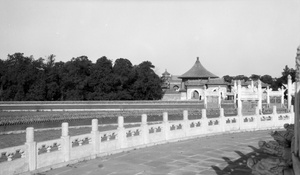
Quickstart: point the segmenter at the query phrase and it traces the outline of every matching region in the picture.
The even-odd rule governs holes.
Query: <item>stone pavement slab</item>
[[[81,162],[64,167],[40,173],[38,175],[251,175],[251,170],[246,165],[247,158],[251,156],[261,156],[262,154],[258,149],[258,140],[272,140],[272,137],[269,135],[270,131],[251,131],[253,132],[232,133],[192,139],[188,140],[168,143],[134,150],[103,157],[99,157],[95,159]]]

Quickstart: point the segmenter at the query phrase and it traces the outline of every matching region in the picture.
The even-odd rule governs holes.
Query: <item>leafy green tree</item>
[[[250,79],[246,76],[242,75],[238,75],[234,77],[234,80],[244,80],[245,82],[249,80]]]
[[[254,81],[255,81],[259,80],[261,76],[260,75],[252,74],[249,78],[253,80]]]
[[[159,77],[153,70],[154,67],[151,62],[147,61],[144,61],[136,67],[137,75],[138,77],[134,84],[134,99],[137,100],[158,100],[162,98],[163,92],[161,86],[162,83],[160,78]]]
[[[260,77],[260,79],[261,81],[270,85],[274,84],[273,83],[273,79],[272,76],[268,75],[264,75]]]
[[[296,71],[295,69],[291,68],[290,68],[286,65],[284,69],[283,70],[282,75],[281,79],[282,77],[282,83],[287,84],[288,75],[290,75],[292,79],[292,83],[293,82],[295,81]]]
[[[229,82],[227,83],[231,83],[234,78],[234,77],[228,75],[224,75],[226,76],[223,76],[224,81]]]
[[[42,101],[46,100],[46,77],[45,70],[44,59],[41,58],[37,60],[32,60],[33,69],[32,69],[30,74],[31,74],[33,79],[32,83],[29,87],[28,91],[26,91],[26,96],[24,100],[31,101]]]
[[[72,58],[72,60],[65,63],[62,73],[63,91],[63,96],[65,100],[86,100],[88,94],[86,93],[89,87],[88,86],[88,81],[91,71],[92,62],[85,56],[81,56],[76,58]]]
[[[113,91],[113,78],[114,80],[112,61],[103,56],[96,61],[96,64],[93,65],[91,71],[91,77],[89,80],[89,85],[93,90],[93,91],[89,93],[89,95],[88,99],[93,100],[113,100],[115,96],[114,92]]]
[[[134,78],[136,78],[131,74],[135,74],[132,63],[127,59],[120,58],[116,60],[113,67],[114,81],[114,85],[116,93],[116,99],[119,100],[131,100],[133,99],[132,94],[132,87],[135,80]]]
[[[5,61],[4,61],[0,59],[0,101],[4,101],[3,100],[4,84],[6,83],[6,70],[7,72],[6,68]]]
[[[28,57],[25,57],[23,53],[16,53],[12,55],[8,55],[8,59],[5,61],[6,71],[5,75],[3,78],[3,82],[5,82],[3,86],[3,96],[2,96],[4,100],[14,100],[18,101],[22,100],[26,100],[26,94],[36,79],[36,74],[37,70],[34,64],[33,63],[34,60],[32,56]]]
[[[61,61],[59,62],[55,62],[55,55],[50,55],[47,59],[46,68],[45,66],[46,79],[45,77],[46,85],[46,100],[50,101],[54,101],[63,100],[63,84],[62,77],[65,63]]]

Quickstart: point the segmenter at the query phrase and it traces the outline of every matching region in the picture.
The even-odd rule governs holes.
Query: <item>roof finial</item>
[[[199,57],[197,57],[197,61],[199,61]]]

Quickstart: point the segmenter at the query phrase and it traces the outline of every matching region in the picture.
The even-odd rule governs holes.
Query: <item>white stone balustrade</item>
[[[2,156],[6,155],[7,161],[0,162],[0,174],[4,174],[8,175],[13,174],[31,171],[41,168],[51,168],[52,166],[65,165],[70,162],[85,159],[89,159],[122,151],[157,144],[175,141],[197,137],[201,137],[216,134],[221,134],[225,132],[236,132],[254,130],[275,129],[282,128],[285,123],[294,123],[294,115],[293,111],[289,113],[279,114],[276,113],[276,108],[274,105],[272,114],[260,114],[259,109],[256,109],[256,115],[244,116],[239,111],[237,116],[225,116],[224,109],[220,108],[220,117],[208,118],[206,114],[206,109],[202,109],[202,115],[201,119],[189,120],[188,114],[188,110],[183,111],[183,120],[169,121],[167,112],[163,112],[163,121],[149,125],[147,121],[147,115],[143,113],[140,126],[129,128],[124,128],[124,116],[118,116],[118,128],[114,130],[99,132],[98,127],[98,120],[93,118],[92,122],[91,133],[70,137],[68,123],[62,123],[62,134],[60,139],[52,140],[36,143],[34,140],[34,128],[26,128],[26,143],[21,146],[13,147],[0,150]],[[44,150],[41,152],[38,150]]]

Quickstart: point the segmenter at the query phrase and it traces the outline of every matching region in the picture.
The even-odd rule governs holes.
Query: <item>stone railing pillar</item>
[[[126,136],[126,132],[124,126],[124,118],[123,116],[119,116],[118,119],[118,129],[117,127],[118,133],[118,148],[125,148],[126,146],[125,142]]]
[[[279,123],[279,117],[278,119],[279,115],[277,115],[277,107],[275,106],[273,106],[272,119],[271,118],[272,121],[274,126],[277,127],[282,127],[282,124]]]
[[[219,89],[218,94],[218,108],[221,108],[221,102],[222,100],[221,95],[221,91]]]
[[[184,122],[183,126],[184,124],[183,128],[185,133],[185,136],[189,136],[190,131],[189,133],[189,131],[190,129],[188,116],[188,112],[189,111],[185,110],[183,112],[183,124]]]
[[[238,107],[237,109],[237,113],[239,117],[242,117],[242,108]]]
[[[208,130],[208,121],[206,111],[206,109],[202,109],[201,113],[202,111],[202,119],[201,117],[202,122],[201,126],[203,126],[203,129],[206,133]],[[205,133],[204,133],[202,134],[207,134]]]
[[[295,122],[295,118],[294,107],[292,104],[290,107],[290,112],[289,110],[290,116],[290,123],[294,123]]]
[[[147,116],[146,114],[142,114],[141,118],[142,124],[141,122],[142,132],[143,140],[144,144],[148,144],[149,142],[149,129],[147,123]]]
[[[281,91],[281,107],[284,107],[284,88],[282,86]]]
[[[288,75],[287,88],[288,89],[287,94],[287,98],[288,106],[287,106],[290,111],[292,105],[291,103],[292,99],[291,93],[292,94],[291,92],[292,90],[292,82],[291,75]]]
[[[71,146],[70,141],[70,137],[68,133],[69,129],[69,126],[67,122],[63,122],[65,123],[62,123],[62,137],[61,135],[62,143],[62,152],[64,159],[64,161],[69,161],[70,159],[70,152]]]
[[[224,109],[222,108],[220,108],[220,117],[225,117],[224,113]]]
[[[267,107],[271,106],[270,105],[270,90],[268,85],[267,87]]]
[[[243,124],[244,122],[242,114],[242,109],[243,108],[239,107],[237,109],[237,117],[238,115],[237,119],[238,117],[239,128],[240,130],[244,129],[243,125],[244,126]]]
[[[255,115],[260,115],[260,111],[259,107],[256,107],[255,110]]]
[[[204,107],[206,110],[207,106],[207,93],[206,86],[204,86],[203,94],[204,98]]]
[[[93,119],[92,122],[92,130],[91,132],[92,136],[91,136],[92,138],[93,152],[95,155],[95,156],[100,153],[100,134],[98,130],[98,119]]]
[[[163,112],[163,122],[164,126],[165,140],[169,140],[169,133],[170,131],[168,117],[168,112]]]
[[[261,82],[262,81],[258,80],[258,89],[257,93],[258,97],[258,106],[261,111],[262,108],[262,87]]]
[[[294,105],[291,105],[290,108],[289,112],[292,113],[294,113]]]
[[[220,108],[220,117],[219,115],[220,119],[220,124],[222,128],[223,133],[225,131],[226,119],[224,113],[224,109],[222,108]]]
[[[33,127],[30,127],[26,128],[26,144],[25,142],[26,148],[26,161],[28,162],[29,170],[30,171],[35,170],[37,167],[37,153],[36,142],[34,140],[34,129]]]
[[[275,106],[273,106],[273,110],[272,114],[275,115],[277,114],[277,107]]]

